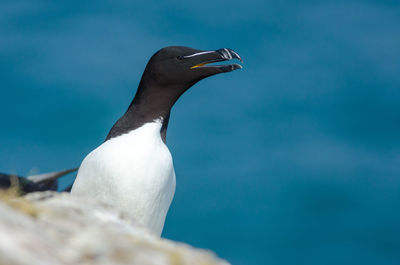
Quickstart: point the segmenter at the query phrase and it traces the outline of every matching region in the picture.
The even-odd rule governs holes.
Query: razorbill
[[[4,173],[0,173],[0,189],[6,189],[15,186],[23,193],[35,192],[42,191],[53,190],[53,191],[57,190],[58,186],[58,178],[62,176],[66,175],[77,170],[77,167],[72,169],[65,170],[54,172],[46,173],[24,177],[16,175]]]
[[[174,104],[183,93],[196,83],[202,79],[216,74],[230,72],[242,67],[238,64],[212,65],[207,64],[235,59],[241,60],[240,56],[233,50],[225,48],[214,51],[203,51],[181,46],[170,46],[160,50],[151,57],[144,71],[135,96],[124,115],[114,124],[104,142],[85,157],[78,171],[77,177],[72,187],[71,194],[79,196],[86,196],[107,202],[116,208],[130,215],[140,224],[146,227],[156,235],[161,235],[166,215],[174,195],[176,183],[172,157],[166,145],[166,135],[171,109]]]

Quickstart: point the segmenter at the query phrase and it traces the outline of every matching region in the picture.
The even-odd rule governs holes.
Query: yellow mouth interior
[[[201,63],[196,65],[191,67],[191,69],[203,66],[207,64],[208,63]]]

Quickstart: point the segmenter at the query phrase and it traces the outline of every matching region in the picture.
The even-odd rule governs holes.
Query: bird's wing
[[[60,171],[41,174],[28,176],[29,177],[16,176],[18,175],[4,173],[0,173],[0,189],[9,188],[12,186],[17,186],[22,192],[26,193],[40,191],[53,190],[57,190],[58,185],[57,183],[57,179],[62,176],[66,175],[77,170],[77,167],[72,169],[64,170]]]

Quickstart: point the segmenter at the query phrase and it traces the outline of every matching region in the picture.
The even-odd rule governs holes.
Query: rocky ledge
[[[97,202],[71,196],[66,193],[45,192],[32,194],[22,197],[16,196],[10,191],[0,193],[0,265],[38,265],[115,264],[138,264],[142,265],[177,264],[227,265],[227,262],[216,257],[212,252],[194,248],[189,245],[155,237],[125,217],[107,205]]]

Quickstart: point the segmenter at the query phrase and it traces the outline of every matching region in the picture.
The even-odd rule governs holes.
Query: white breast
[[[175,174],[171,155],[167,147],[162,140],[160,136],[161,122],[155,121],[123,135],[108,140],[86,156],[81,165],[71,191],[72,195],[86,196],[104,201],[129,214],[139,223],[147,227],[157,235],[161,235],[166,215],[175,192]]]

